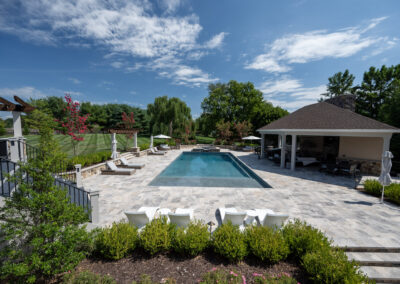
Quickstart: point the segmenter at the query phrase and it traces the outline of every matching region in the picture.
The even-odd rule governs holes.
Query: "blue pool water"
[[[208,153],[184,152],[149,184],[153,186],[190,186],[213,187],[249,187],[264,188],[271,187],[238,159],[230,153]]]

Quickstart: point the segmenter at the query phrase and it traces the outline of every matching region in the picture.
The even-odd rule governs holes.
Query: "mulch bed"
[[[107,261],[100,259],[87,259],[80,263],[76,270],[79,271],[90,271],[97,274],[111,276],[119,283],[130,283],[140,280],[142,274],[146,274],[150,276],[154,282],[161,282],[166,278],[171,278],[175,279],[177,283],[197,283],[205,273],[209,272],[212,268],[223,269],[229,271],[234,271],[243,274],[249,280],[254,278],[253,273],[273,275],[278,275],[283,272],[287,273],[296,279],[299,283],[309,283],[307,276],[295,262],[291,261],[287,261],[272,265],[265,264],[254,258],[249,258],[238,264],[230,264],[210,251],[194,258],[185,258],[175,255],[164,255],[162,254],[151,257],[144,253],[136,250],[131,257],[125,258],[118,261]]]

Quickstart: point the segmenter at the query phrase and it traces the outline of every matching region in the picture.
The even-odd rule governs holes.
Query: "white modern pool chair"
[[[129,168],[140,169],[144,167],[145,165],[146,164],[140,163],[131,163],[127,161],[125,157],[121,157],[120,160],[122,165]]]
[[[178,227],[185,228],[189,225],[190,221],[193,220],[193,209],[183,209],[179,208],[175,210],[175,213],[170,212],[168,215],[170,223],[177,225]]]
[[[268,213],[269,214],[275,214],[275,212],[273,210],[269,209],[253,209],[248,211],[252,213],[248,215],[255,216],[256,221],[258,225],[259,225],[263,224],[264,220]]]
[[[230,221],[233,225],[238,225],[240,229],[240,230],[244,230],[244,220],[247,216],[246,212],[239,212],[234,208],[218,208],[217,211],[220,215],[221,221],[222,224],[226,224]]]
[[[150,148],[150,152],[148,152],[152,155],[165,155],[166,152],[162,151],[157,151],[156,148],[152,147],[154,148]]]
[[[267,226],[271,228],[281,229],[284,226],[285,222],[289,217],[289,215],[285,214],[273,213],[275,214],[267,214],[262,223],[260,223],[264,226]]]
[[[127,217],[130,224],[137,226],[139,230],[143,229],[144,226],[148,223],[152,221],[159,207],[142,207],[137,211],[126,211],[124,212]]]

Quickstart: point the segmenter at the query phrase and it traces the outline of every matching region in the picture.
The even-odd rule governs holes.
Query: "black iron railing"
[[[90,194],[82,188],[78,187],[72,182],[68,180],[61,178],[54,173],[54,182],[56,186],[63,189],[67,191],[68,196],[71,203],[75,204],[81,207],[88,213],[90,220],[91,220],[90,208],[91,210]],[[0,165],[1,163],[0,172],[1,184],[0,194],[1,196],[10,197],[13,191],[18,190],[18,185],[16,182],[8,180],[8,175],[13,176],[18,170],[20,166],[14,162],[4,158],[0,158]],[[27,174],[23,174],[23,179],[28,183],[32,182],[32,178]]]

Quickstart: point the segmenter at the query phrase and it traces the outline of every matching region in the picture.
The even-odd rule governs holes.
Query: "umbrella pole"
[[[383,203],[384,198],[384,194],[385,186],[383,186],[381,198],[381,203]]]

